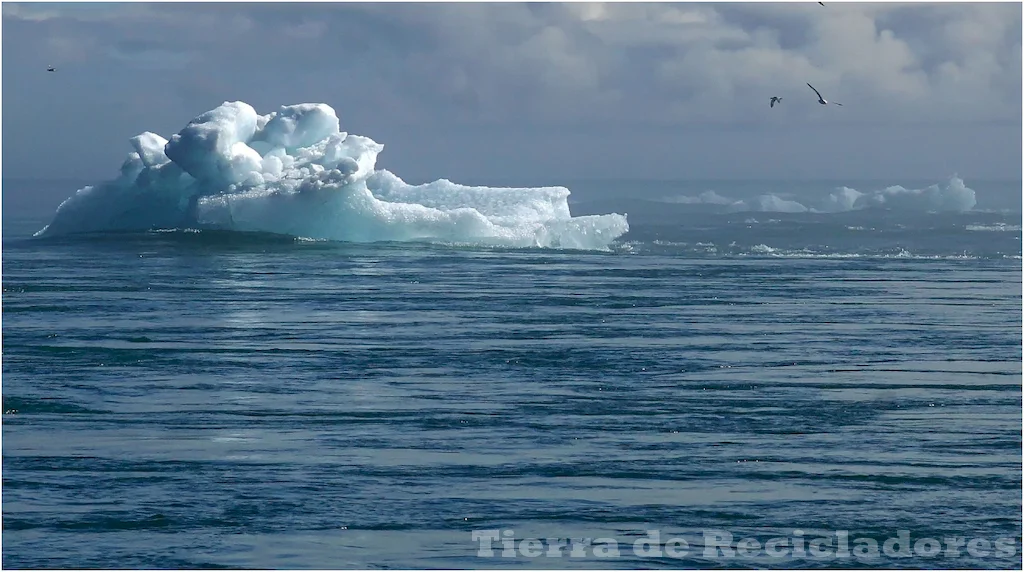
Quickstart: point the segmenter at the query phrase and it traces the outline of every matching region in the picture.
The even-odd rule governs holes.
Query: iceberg
[[[974,190],[967,187],[962,179],[954,174],[945,185],[936,184],[920,189],[908,189],[898,185],[875,191],[863,193],[848,187],[841,187],[831,194],[822,208],[822,212],[839,212],[877,208],[906,211],[943,212],[968,212],[976,206],[976,194]]]
[[[169,140],[148,131],[130,139],[133,148],[115,179],[79,190],[59,206],[51,223],[35,234],[40,237],[92,232],[135,231],[187,228],[274,233],[304,238],[356,242],[397,241],[425,241],[515,247],[605,249],[629,229],[625,215],[613,214],[572,217],[568,205],[569,190],[565,187],[503,188],[459,185],[445,179],[413,186],[389,171],[376,169],[376,161],[384,146],[367,137],[343,132],[335,110],[323,103],[284,106],[270,114],[260,116],[250,104],[236,100],[199,115]]]
[[[713,190],[706,191],[697,196],[686,195],[666,197],[661,200],[667,203],[718,207],[725,212],[822,213],[838,213],[868,210],[886,210],[906,212],[969,212],[976,206],[976,194],[974,190],[966,186],[964,181],[955,174],[944,184],[934,184],[924,188],[910,189],[897,185],[874,191],[864,192],[845,186],[837,188],[817,204],[806,204],[770,193],[760,195],[753,199],[737,200],[719,194]]]

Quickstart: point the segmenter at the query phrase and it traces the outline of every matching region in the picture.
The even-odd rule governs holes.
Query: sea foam
[[[443,180],[412,186],[387,170],[376,170],[376,161],[384,146],[369,138],[343,132],[334,109],[325,104],[290,105],[262,117],[245,102],[228,102],[197,117],[168,140],[154,133],[145,132],[129,140],[133,148],[116,179],[81,189],[59,206],[53,220],[35,236],[111,231],[142,231],[175,228],[196,228],[277,233],[305,238],[360,242],[389,241],[431,241],[502,246],[604,249],[629,229],[625,215],[615,214],[572,217],[567,203],[570,191],[563,187],[521,188],[470,187]]]

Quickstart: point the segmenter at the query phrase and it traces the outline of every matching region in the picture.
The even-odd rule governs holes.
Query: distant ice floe
[[[310,239],[362,242],[387,241],[432,241],[517,247],[548,247],[602,250],[629,229],[625,215],[613,214],[572,217],[567,202],[570,191],[563,187],[521,188],[470,187],[443,180],[412,186],[387,170],[375,170],[376,160],[384,146],[369,138],[343,132],[334,109],[324,103],[283,106],[276,112],[260,116],[249,104],[231,101],[201,115],[168,140],[148,131],[130,139],[133,149],[115,179],[81,189],[60,205],[52,221],[35,236],[111,231],[139,231],[195,227],[207,229],[277,233]]]
[[[914,212],[963,212],[972,210],[976,204],[975,191],[965,186],[964,181],[954,175],[945,184],[937,184],[919,189],[908,189],[898,185],[875,191],[863,192],[847,187],[839,187],[817,204],[807,205],[797,201],[782,198],[774,194],[764,194],[752,199],[736,200],[723,196],[712,190],[704,192],[696,196],[683,196],[669,197],[662,200],[670,203],[720,206],[727,212],[835,213],[878,208]]]
[[[1003,223],[993,223],[995,224],[984,225],[976,224],[966,225],[965,229],[968,231],[989,232],[1020,232],[1022,228],[1021,225],[1014,225]]]

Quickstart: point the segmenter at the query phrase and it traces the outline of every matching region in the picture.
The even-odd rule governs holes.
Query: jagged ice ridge
[[[374,169],[383,146],[369,138],[343,132],[334,109],[324,103],[283,106],[276,112],[260,116],[248,103],[228,102],[201,115],[168,140],[148,131],[130,139],[133,148],[116,179],[81,189],[59,206],[53,220],[35,236],[91,232],[194,228],[275,233],[307,238],[361,242],[386,241],[433,241],[519,247],[603,249],[629,229],[625,215],[616,214],[571,217],[568,205],[569,190],[563,187],[521,188],[468,187],[444,179],[421,185],[410,185],[389,171]]]

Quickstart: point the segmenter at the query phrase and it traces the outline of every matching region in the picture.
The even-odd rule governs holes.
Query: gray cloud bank
[[[425,177],[626,176],[675,177],[937,177],[957,170],[963,177],[1021,177],[1021,5],[1017,3],[870,4],[802,2],[798,3],[574,4],[3,4],[4,173],[31,174],[58,156],[68,173],[104,173],[125,154],[124,140],[147,129],[167,136],[196,115],[227,100],[242,100],[262,109],[297,101],[325,102],[338,109],[343,128],[384,142],[383,166]],[[809,82],[846,107],[818,106],[805,83]],[[783,96],[783,104],[768,110],[770,96]],[[39,73],[50,63],[61,69],[58,74]]]

